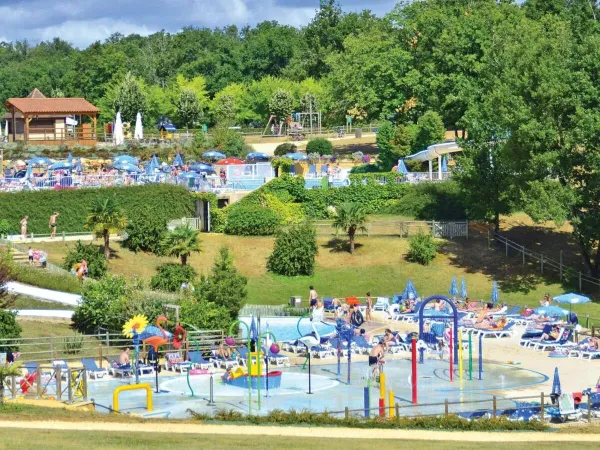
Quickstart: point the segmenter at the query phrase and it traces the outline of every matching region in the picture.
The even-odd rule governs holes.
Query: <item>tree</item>
[[[110,197],[96,197],[93,201],[85,223],[86,228],[92,230],[96,237],[102,237],[104,241],[104,255],[107,262],[110,258],[110,233],[119,233],[123,231],[127,224],[127,220],[124,213],[118,205],[114,196]]]
[[[124,231],[125,238],[121,242],[122,247],[126,248],[136,253],[140,251],[147,252],[151,252],[158,255],[162,255],[162,250],[161,243],[167,231],[167,221],[163,218],[158,217],[150,211],[142,210],[136,215],[130,218]]]
[[[424,149],[430,145],[444,141],[445,135],[445,128],[440,115],[432,111],[427,111],[417,120],[417,133],[415,137],[415,143],[413,148],[416,152]]]
[[[206,301],[214,304],[218,307],[222,307],[226,309],[231,320],[235,320],[246,301],[247,295],[246,284],[247,286],[247,279],[239,273],[233,264],[233,259],[227,247],[224,246],[220,248],[219,253],[216,258],[212,270],[208,276],[202,275],[200,281],[196,286],[195,297],[199,302]]]
[[[366,211],[360,203],[344,203],[336,208],[336,214],[332,226],[337,230],[341,230],[348,234],[350,249],[350,253],[353,253],[355,248],[355,236],[357,231],[361,231],[366,232],[367,215]]]
[[[190,265],[182,265],[171,263],[161,264],[157,269],[157,273],[151,278],[150,287],[154,290],[159,290],[169,292],[177,292],[180,290],[183,283],[193,282],[197,276],[196,272]]]
[[[175,104],[177,111],[177,116],[180,122],[186,126],[186,128],[195,123],[193,122],[199,121],[202,115],[202,109],[198,98],[194,92],[186,89],[181,92]]]
[[[389,122],[385,122],[379,129],[376,139],[376,142],[380,150],[378,160],[383,170],[390,170],[393,166],[397,165],[399,159],[411,154],[412,131],[409,126],[402,124],[394,126]]]
[[[277,236],[273,250],[267,262],[267,270],[282,275],[288,276],[313,275],[315,266],[315,260],[318,253],[318,248],[316,238],[316,230],[314,226],[307,222],[291,226],[280,231]]]
[[[235,120],[236,112],[236,105],[234,97],[231,95],[222,95],[214,100],[213,107],[213,114],[216,120],[222,122],[227,123],[231,123]]]
[[[199,236],[200,231],[192,228],[188,225],[180,225],[173,230],[167,233],[162,242],[162,246],[164,254],[180,258],[182,266],[186,266],[188,257],[194,252],[197,253],[201,252],[201,245]]]
[[[88,267],[88,275],[90,278],[99,279],[105,275],[108,269],[107,263],[104,256],[98,247],[92,243],[86,245],[80,241],[77,241],[74,248],[70,249],[65,256],[63,260],[63,268],[66,270],[71,271],[75,265],[81,263],[82,260],[86,260]]]
[[[139,81],[135,78],[131,72],[128,72],[117,88],[114,103],[115,110],[121,112],[123,121],[128,122],[135,122],[136,116],[138,112],[143,113],[146,111],[147,107],[146,97]]]
[[[274,92],[269,101],[269,109],[270,113],[276,116],[279,121],[285,121],[289,117],[293,111],[293,105],[294,101],[292,96],[289,91],[283,89],[279,89],[275,92]]]

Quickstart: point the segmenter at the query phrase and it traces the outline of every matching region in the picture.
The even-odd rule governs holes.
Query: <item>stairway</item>
[[[20,264],[28,264],[28,257],[27,253],[14,248],[12,248],[12,257],[14,262]]]

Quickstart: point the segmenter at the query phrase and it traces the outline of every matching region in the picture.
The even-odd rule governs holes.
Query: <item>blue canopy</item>
[[[588,297],[579,294],[571,293],[566,293],[553,298],[554,301],[558,303],[565,303],[574,304],[587,303],[591,301]]]
[[[246,156],[246,160],[257,161],[267,161],[270,159],[270,155],[260,152],[251,152]]]
[[[463,298],[467,298],[468,296],[468,294],[466,282],[464,277],[462,277],[461,281],[461,285],[460,296]]]
[[[202,154],[202,157],[205,158],[214,160],[218,160],[226,158],[226,155],[220,152],[215,150],[211,150],[206,152]]]
[[[172,124],[163,124],[161,125],[160,125],[159,129],[163,130],[170,132],[174,132],[177,130],[175,126]]]
[[[137,165],[139,161],[138,160],[138,159],[132,156],[128,155],[120,155],[116,157],[113,160],[115,164],[118,163],[128,163]]]
[[[444,156],[442,157],[441,168],[442,172],[448,172],[447,161],[446,156]]]
[[[491,301],[494,305],[495,304],[499,301],[499,297],[497,281],[494,281],[491,295]]]
[[[124,162],[126,163],[117,163],[113,165],[114,168],[120,171],[124,171],[134,173],[141,173],[144,171],[137,166],[133,164]]]
[[[415,299],[419,296],[415,288],[411,279],[409,279],[405,287],[405,289],[402,295],[402,299],[404,300],[409,299],[411,293],[413,295]]]
[[[28,160],[28,165],[35,166],[42,166],[49,165],[53,162],[48,158],[46,157],[37,156]]]
[[[184,165],[184,161],[182,156],[181,153],[177,153],[172,165],[175,167],[181,167]]]
[[[214,173],[214,168],[211,166],[206,164],[200,163],[190,166],[190,170],[197,172],[201,172]]]
[[[184,179],[195,178],[202,176],[198,173],[194,172],[182,172],[177,176]]]
[[[408,174],[409,172],[409,171],[404,161],[404,159],[400,159],[398,162],[398,164],[397,173],[404,174]]]
[[[557,306],[551,305],[546,307],[539,307],[534,310],[535,313],[539,315],[545,315],[551,317],[560,317],[568,315],[570,311],[564,309]]]
[[[449,293],[452,297],[456,297],[458,294],[458,289],[456,276],[453,276],[451,283],[450,290],[449,288]]]
[[[64,161],[60,161],[62,162],[57,162],[48,166],[48,170],[67,170],[72,169],[72,164],[69,163]]]
[[[157,168],[160,167],[160,163],[156,155],[153,155],[153,156],[150,163],[155,167]]]
[[[303,161],[308,159],[307,155],[297,152],[292,152],[294,153],[289,153],[284,155],[285,158],[287,158],[291,159],[295,161]]]
[[[562,392],[561,390],[561,386],[559,376],[558,367],[556,367],[554,373],[553,383],[552,388],[551,395],[560,396]]]

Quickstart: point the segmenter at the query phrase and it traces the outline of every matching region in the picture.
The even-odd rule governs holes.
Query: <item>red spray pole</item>
[[[449,340],[449,353],[450,373],[450,380],[452,383],[453,379],[453,331],[454,330],[450,329]]]
[[[416,340],[414,337],[412,340],[412,375],[411,379],[412,389],[412,403],[417,405],[417,357]]]

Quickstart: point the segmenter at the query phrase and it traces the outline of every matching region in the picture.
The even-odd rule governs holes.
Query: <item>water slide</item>
[[[19,294],[47,301],[64,304],[66,306],[77,306],[81,299],[80,295],[40,288],[13,281],[6,283],[7,291],[12,294]],[[50,310],[32,309],[25,310],[14,310],[19,317],[40,318],[67,319],[71,319],[74,311],[66,309],[62,310],[48,309]]]
[[[434,144],[427,147],[427,148],[403,159],[420,162],[429,161],[429,176],[430,180],[433,180],[433,172],[432,161],[437,158],[438,160],[438,179],[442,181],[442,157],[447,154],[461,152],[462,150],[455,141]]]

